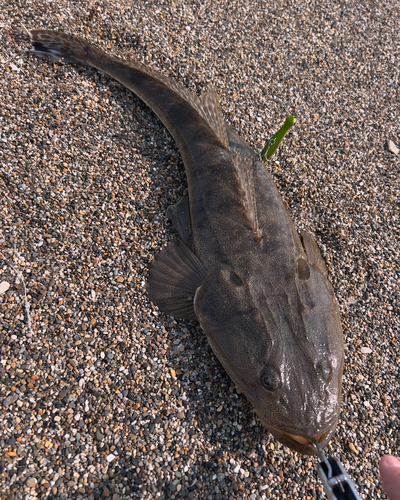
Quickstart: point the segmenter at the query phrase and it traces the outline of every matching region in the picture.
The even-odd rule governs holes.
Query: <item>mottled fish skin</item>
[[[137,94],[160,118],[176,141],[184,162],[188,183],[188,191],[181,201],[169,209],[168,214],[182,241],[168,244],[157,256],[150,268],[148,290],[151,300],[164,311],[177,317],[198,320],[206,334],[212,349],[238,387],[248,398],[265,427],[282,443],[301,453],[315,454],[314,437],[325,447],[334,432],[339,417],[343,363],[343,340],[338,305],[323,260],[316,244],[309,233],[303,232],[300,238],[270,175],[251,148],[224,122],[215,92],[211,89],[197,97],[174,81],[140,64],[112,57],[80,38],[53,31],[35,30],[31,34],[34,54],[92,66],[113,77]]]

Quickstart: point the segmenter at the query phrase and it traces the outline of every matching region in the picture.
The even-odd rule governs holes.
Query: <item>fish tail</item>
[[[31,41],[33,46],[32,51],[37,57],[49,57],[57,62],[63,60],[66,62],[90,65],[89,59],[91,51],[96,50],[96,48],[83,39],[60,32],[47,30],[30,30]]]
[[[226,133],[226,127],[215,91],[211,90],[204,92],[200,98],[188,90],[174,80],[138,62],[124,60],[107,54],[92,44],[81,38],[61,32],[40,29],[31,31],[32,52],[39,57],[49,57],[53,60],[76,63],[96,68],[118,81],[134,92],[140,98],[154,111],[169,130],[176,141],[184,158],[203,157],[205,148],[199,144],[216,145],[228,148],[229,144]],[[199,133],[206,134],[203,142],[199,140]],[[189,144],[191,149],[189,153]]]

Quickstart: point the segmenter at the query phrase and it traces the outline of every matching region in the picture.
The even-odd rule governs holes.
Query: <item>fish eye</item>
[[[264,388],[271,392],[276,390],[281,386],[280,374],[273,366],[267,365],[262,371],[260,377],[260,381]]]
[[[332,367],[332,365],[330,361],[324,358],[320,358],[317,362],[315,367],[317,372],[322,378],[325,382],[330,382],[332,379],[333,372]]]

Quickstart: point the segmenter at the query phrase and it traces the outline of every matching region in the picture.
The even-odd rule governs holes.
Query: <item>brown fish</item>
[[[59,32],[35,30],[31,33],[34,54],[92,66],[111,76],[136,93],[160,118],[176,141],[184,161],[189,193],[167,212],[181,239],[180,243],[170,243],[160,252],[151,266],[148,288],[150,299],[164,311],[178,318],[197,319],[202,327],[214,352],[234,382],[250,401],[263,424],[280,442],[304,454],[315,454],[314,438],[324,447],[332,436],[337,423],[340,407],[343,360],[343,340],[338,305],[319,249],[309,233],[304,232],[299,236],[270,175],[256,153],[225,123],[215,92],[209,88],[199,98],[174,81],[138,63],[125,61],[108,55],[85,40]]]

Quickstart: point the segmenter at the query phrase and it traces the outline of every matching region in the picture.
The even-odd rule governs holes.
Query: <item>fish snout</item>
[[[296,434],[275,429],[268,428],[276,439],[286,446],[302,454],[309,455],[317,454],[317,450],[315,444],[315,439],[320,444],[322,448],[326,446],[335,432],[336,422],[335,422],[332,427],[319,434],[312,433]]]
[[[287,436],[295,441],[300,444],[306,446],[312,444],[316,441],[317,441],[321,444],[325,445],[327,436],[332,432],[332,429],[330,429],[319,435],[312,437],[304,437],[304,436],[287,433]]]

